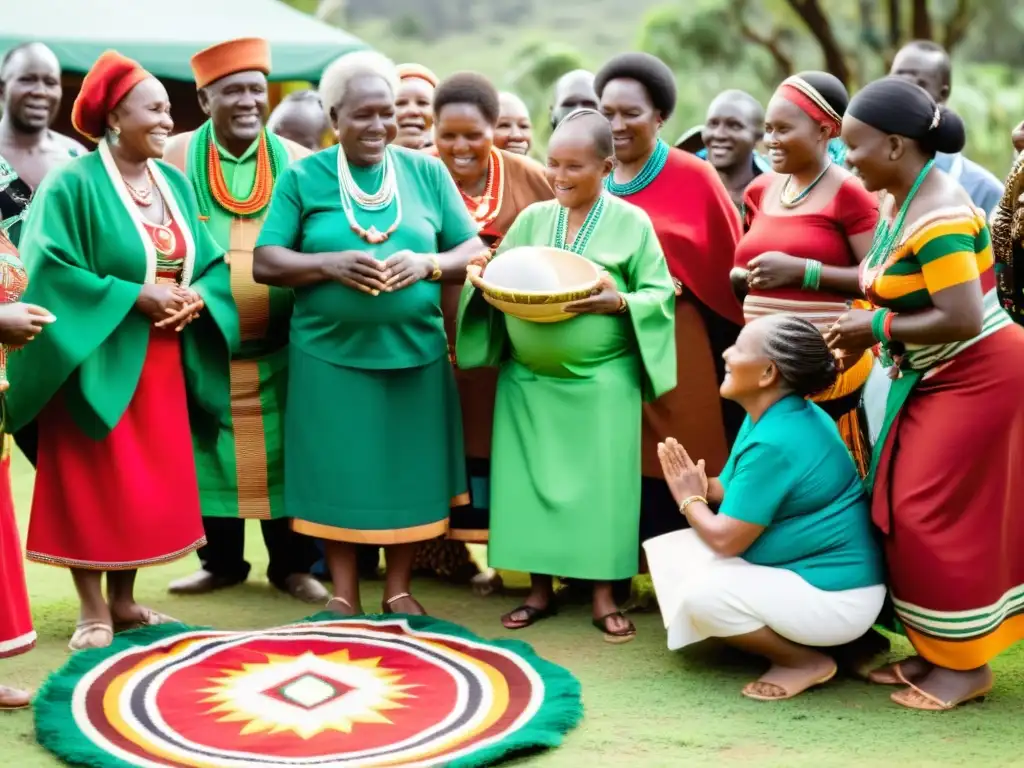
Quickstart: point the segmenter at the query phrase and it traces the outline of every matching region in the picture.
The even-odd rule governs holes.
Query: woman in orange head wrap
[[[39,189],[20,241],[29,279],[24,301],[47,307],[58,318],[37,341],[10,360],[9,427],[14,432],[36,419],[39,426],[37,473],[27,546],[29,560],[70,568],[81,603],[80,620],[70,644],[72,650],[109,646],[114,631],[169,621],[168,617],[135,603],[133,587],[137,568],[183,557],[204,543],[190,433],[218,420],[229,403],[218,400],[217,390],[227,393],[228,350],[238,342],[238,327],[223,255],[200,224],[189,181],[178,171],[158,160],[173,126],[164,85],[134,62],[110,50],[99,57],[85,79],[71,112],[77,131],[99,144],[98,151],[77,159],[49,175]],[[102,573],[107,572],[107,597],[102,592]]]

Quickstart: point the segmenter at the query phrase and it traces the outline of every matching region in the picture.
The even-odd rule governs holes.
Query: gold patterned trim
[[[263,222],[263,218],[249,219],[236,217],[232,219],[230,227],[229,248],[226,261],[229,265],[231,292],[238,311],[240,336],[242,342],[260,340],[266,337],[270,321],[270,286],[256,283],[253,277],[253,253]]]
[[[231,361],[230,366],[230,394],[233,440],[235,456],[238,511],[240,519],[271,519],[269,491],[268,462],[262,404],[260,396],[260,378],[259,363],[251,361]]]
[[[371,530],[351,529],[315,523],[292,518],[292,530],[298,533],[316,538],[344,542],[385,546],[419,542],[433,539],[446,534],[449,524],[448,517],[440,521],[407,528]]]
[[[107,571],[120,571],[133,570],[143,567],[165,564],[182,558],[188,555],[207,544],[207,540],[204,535],[195,543],[173,553],[160,557],[143,560],[117,563],[111,562],[104,563],[55,557],[41,553],[29,551],[26,552],[26,559],[40,564],[84,570]]]
[[[455,495],[450,501],[450,507],[464,506],[471,503],[470,493],[466,492]]]
[[[794,75],[787,78],[783,82],[780,87],[787,85],[794,88],[799,91],[812,101],[835,122],[841,124],[843,119],[826,100],[818,90],[806,80],[798,76]]]

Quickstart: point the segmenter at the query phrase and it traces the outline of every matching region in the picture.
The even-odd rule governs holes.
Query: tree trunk
[[[833,31],[829,20],[819,4],[818,0],[788,0],[789,4],[801,18],[821,48],[825,61],[825,69],[830,72],[846,85],[850,84],[850,69]]]
[[[914,39],[921,40],[932,40],[932,25],[927,0],[913,0],[912,11],[912,22],[911,26]]]

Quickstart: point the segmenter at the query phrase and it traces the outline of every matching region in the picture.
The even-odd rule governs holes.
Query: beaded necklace
[[[895,247],[902,232],[909,207],[927,176],[934,166],[934,159],[927,162],[918,175],[907,196],[893,221],[891,226],[887,226],[884,220],[880,218],[874,234],[872,245],[862,265],[861,274],[861,286],[864,294],[870,298],[868,292],[876,277],[882,270],[891,253]],[[894,360],[889,342],[883,341],[881,345],[881,362],[887,367],[899,361]]]
[[[793,181],[793,174],[788,175],[781,188],[779,194],[779,202],[785,208],[790,209],[796,207],[806,200],[809,195],[822,179],[828,171],[832,164],[831,158],[829,159],[822,170],[814,180],[805,188],[800,192],[794,196],[790,194],[790,187]]]
[[[228,188],[219,151],[217,147],[211,122],[207,121],[198,129],[191,144],[192,152],[188,167],[190,178],[196,191],[200,218],[207,221],[214,205],[236,217],[249,218],[260,216],[269,204],[276,178],[288,162],[287,154],[281,142],[275,137],[268,137],[265,129],[261,131],[256,152],[256,171],[252,192],[243,200],[236,199]]]
[[[593,204],[584,221],[571,244],[567,244],[569,208],[560,206],[556,221],[554,237],[554,247],[562,250],[566,250],[579,255],[583,255],[592,236],[603,215],[605,208],[605,197],[602,193]]]
[[[460,188],[460,193],[472,217],[477,224],[478,230],[483,230],[495,220],[499,213],[503,202],[504,184],[504,161],[498,149],[492,148],[489,156],[485,189],[481,197],[475,198],[467,194]]]
[[[646,188],[660,173],[666,165],[669,155],[669,145],[659,138],[656,143],[654,150],[639,172],[631,181],[620,184],[614,181],[613,174],[608,176],[605,182],[606,189],[617,197],[623,197],[635,194]]]
[[[354,180],[343,148],[339,143],[338,150],[337,169],[342,207],[351,229],[362,239],[371,244],[379,244],[384,242],[398,229],[402,216],[402,210],[390,148],[386,148],[382,165],[382,177],[380,186],[376,192],[365,193]],[[393,200],[396,205],[396,217],[392,225],[383,232],[372,226],[368,229],[361,226],[355,218],[353,203],[364,211],[381,211],[390,206]]]

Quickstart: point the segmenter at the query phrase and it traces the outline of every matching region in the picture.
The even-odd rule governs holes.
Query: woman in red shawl
[[[644,209],[651,218],[677,287],[676,316],[678,387],[644,408],[643,439],[643,510],[641,518],[641,540],[684,527],[685,522],[665,486],[656,446],[670,436],[700,446],[692,451],[706,460],[709,473],[721,471],[727,457],[729,440],[742,422],[744,412],[722,403],[717,392],[725,371],[721,353],[733,343],[743,322],[742,309],[732,289],[729,275],[741,230],[738,213],[713,166],[690,154],[670,147],[657,135],[676,105],[676,88],[671,70],[657,58],[638,52],[613,57],[594,77],[602,111],[611,122],[618,164],[607,185],[610,192]]]
[[[2,435],[3,448],[0,463],[0,658],[12,657],[28,651],[35,645],[36,637],[32,624],[22,562],[22,549],[16,523],[10,480],[10,436]],[[34,339],[54,319],[46,309],[18,302],[27,280],[15,247],[4,231],[0,229],[0,345],[0,396],[7,390],[6,361],[8,347],[17,348]],[[31,700],[28,692],[0,685],[0,711],[27,707]]]

